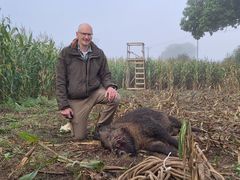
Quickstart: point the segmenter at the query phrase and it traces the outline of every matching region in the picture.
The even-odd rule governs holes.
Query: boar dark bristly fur
[[[135,156],[138,150],[146,150],[148,151],[162,153],[167,155],[170,151],[172,155],[177,156],[177,152],[178,144],[177,140],[170,135],[176,135],[176,131],[181,127],[181,123],[175,118],[167,115],[167,114],[149,109],[150,108],[141,108],[126,114],[122,117],[113,122],[112,126],[104,127],[99,131],[100,139],[104,147],[108,148],[118,154],[129,153]]]

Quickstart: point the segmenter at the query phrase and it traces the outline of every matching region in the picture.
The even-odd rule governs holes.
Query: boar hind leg
[[[167,143],[175,147],[176,148],[178,148],[178,142],[175,138],[168,134],[165,135],[166,141]]]
[[[168,144],[166,144],[160,141],[155,141],[151,142],[150,145],[149,143],[147,148],[146,146],[146,150],[153,152],[164,153],[162,154],[168,155],[171,151],[171,155],[176,156],[177,156],[177,149],[174,147]]]
[[[178,141],[167,132],[164,128],[160,126],[159,128],[158,126],[158,130],[152,132],[155,134],[153,136],[149,136],[152,137],[165,143],[173,146],[176,148],[178,148]]]

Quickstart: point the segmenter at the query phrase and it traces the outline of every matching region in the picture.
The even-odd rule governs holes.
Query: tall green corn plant
[[[212,62],[213,63],[209,63],[206,70],[207,77],[206,79],[207,83],[206,81],[207,86],[212,88],[216,88],[222,84],[223,82],[224,77],[225,75],[225,71],[223,67],[222,67],[220,63]]]
[[[235,90],[233,89],[239,90],[240,88],[240,64],[239,64],[234,61],[226,61],[222,63],[223,68],[224,66],[225,71],[225,75],[224,79],[223,86],[228,88],[230,90]]]
[[[171,88],[169,86],[169,68],[170,70],[169,66],[170,67],[168,62],[166,61],[159,61],[158,66],[157,64],[158,80],[160,82],[158,82],[160,89],[167,89]]]
[[[9,18],[5,18],[1,21],[0,30],[0,46],[1,44],[0,53],[0,86],[1,84],[0,93],[0,100],[6,100],[9,98],[16,100],[23,98],[30,97],[36,97],[41,95],[45,95],[49,96],[53,94],[54,90],[55,69],[55,65],[58,54],[58,50],[55,46],[54,42],[50,39],[45,37],[41,39],[33,39],[31,33],[27,33],[23,28],[19,30],[19,28],[11,27]]]
[[[113,81],[117,84],[119,88],[123,88],[124,87],[126,71],[127,67],[127,62],[122,58],[118,58],[120,59],[110,59],[108,62],[110,71],[111,71]]]
[[[54,41],[53,41],[47,37],[45,37],[44,40],[39,40],[37,43],[38,51],[39,55],[36,58],[38,62],[40,68],[38,72],[39,86],[39,91],[40,95],[49,96],[53,95],[54,91],[55,71],[55,67],[56,61],[59,51],[60,50],[56,49]]]
[[[190,61],[186,61],[183,65],[182,72],[181,71],[182,81],[182,85],[187,89],[192,89],[195,83],[194,84],[194,80],[196,83],[196,74],[195,69],[196,71],[195,67],[196,65],[194,60],[188,60]]]
[[[15,28],[12,29],[10,25],[10,19],[8,18],[3,18],[0,25],[0,88],[0,100],[2,100],[9,97],[9,95],[14,93],[14,82],[15,70],[15,65],[13,59],[13,53],[14,49],[12,46],[13,41],[12,36],[16,31],[17,33],[17,29]]]
[[[14,47],[14,57],[13,59],[16,65],[16,69],[17,71],[15,75],[15,79],[18,97],[16,95],[12,98],[17,99],[22,98],[30,96],[33,96],[33,92],[35,89],[33,85],[30,89],[29,85],[31,82],[32,75],[34,72],[34,67],[33,69],[30,59],[29,61],[29,56],[32,52],[32,45],[33,47],[32,40],[32,35],[28,36],[27,35],[23,29],[22,28],[14,37],[13,35],[14,42],[15,43],[11,45]]]
[[[175,89],[179,89],[182,88],[182,83],[181,85],[182,79],[181,81],[182,77],[181,74],[183,66],[183,61],[179,62],[181,61],[175,61],[173,67],[173,76],[174,80],[173,81],[173,85]]]
[[[208,62],[204,61],[200,60],[202,61],[196,61],[196,73],[197,89],[204,89],[206,86],[206,73],[207,63]]]
[[[149,58],[146,62],[146,73],[147,87],[150,88],[156,89],[159,88],[158,85],[157,80],[158,82],[158,72],[156,66],[157,68],[157,65],[158,61],[154,60],[153,60]]]

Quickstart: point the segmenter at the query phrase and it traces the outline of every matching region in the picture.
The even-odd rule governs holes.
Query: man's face
[[[92,39],[92,28],[90,26],[84,25],[86,26],[82,26],[79,30],[80,31],[76,32],[76,35],[78,39],[80,46],[84,47],[89,46]]]

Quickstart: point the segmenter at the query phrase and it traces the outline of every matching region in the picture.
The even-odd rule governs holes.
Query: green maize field
[[[11,99],[16,101],[30,97],[34,98],[41,96],[53,97],[55,92],[55,66],[60,49],[56,47],[55,42],[46,36],[45,37],[33,38],[32,33],[28,33],[22,28],[12,27],[10,19],[5,17],[1,19],[0,28],[0,101],[3,102]],[[240,64],[231,57],[227,60],[222,62],[213,62],[206,60],[197,60],[178,57],[180,58],[165,60],[148,59],[146,62],[146,70],[147,88],[160,90],[167,89],[194,89],[194,90],[207,88],[222,89],[239,90],[240,86]],[[109,59],[109,66],[112,73],[112,77],[115,83],[121,88],[125,88],[125,81],[126,71],[128,64],[124,58],[120,58],[116,59]],[[130,67],[131,76],[133,77],[134,67]]]

